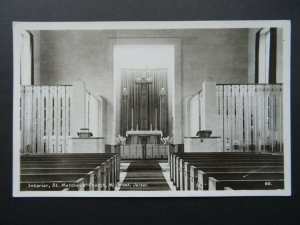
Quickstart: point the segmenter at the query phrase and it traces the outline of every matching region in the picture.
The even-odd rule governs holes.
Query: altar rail
[[[80,124],[81,128],[89,128],[94,136],[99,136],[102,134],[103,116],[103,105],[101,99],[98,99],[84,89],[82,92],[77,91],[75,87],[71,85],[49,86],[26,85],[20,87],[20,119],[21,153],[59,153],[72,152],[69,145],[69,137],[76,137],[79,130],[74,124],[76,125],[80,122],[74,118],[74,112],[76,112],[76,118],[82,118],[83,122]],[[78,115],[78,108],[74,106],[74,100],[78,95],[78,93],[83,93],[82,99],[86,106],[82,108],[84,113]],[[79,105],[84,105],[80,103]]]
[[[140,144],[136,144],[132,145],[125,145],[120,146],[120,155],[122,159],[166,159],[168,158],[169,150],[169,146],[167,145],[158,145],[148,144],[144,145]]]
[[[272,152],[283,152],[283,119],[282,84],[264,84],[242,85],[222,85],[218,84],[216,87],[217,95],[217,113],[222,132],[222,142],[224,151],[252,151],[259,152],[263,151]]]

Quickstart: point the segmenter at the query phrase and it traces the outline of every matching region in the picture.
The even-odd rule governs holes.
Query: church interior
[[[23,30],[18,37],[18,56],[16,60],[19,78],[19,113],[20,191],[197,191],[220,190],[281,190],[285,189],[284,168],[283,116],[283,28],[263,27],[258,28],[190,29],[121,29],[69,30]]]

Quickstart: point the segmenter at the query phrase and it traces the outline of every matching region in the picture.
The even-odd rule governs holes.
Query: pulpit
[[[221,144],[221,137],[213,136],[209,136],[211,137],[202,137],[204,138],[198,137],[184,137],[184,152],[220,152],[222,151]]]
[[[73,137],[69,139],[69,143],[70,149],[69,147],[68,153],[105,153],[105,138],[103,137],[93,137],[83,138],[77,137]]]

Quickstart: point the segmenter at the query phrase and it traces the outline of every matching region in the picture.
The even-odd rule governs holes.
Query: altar
[[[168,119],[168,98],[167,69],[128,69],[122,69],[121,74],[122,79],[120,92],[121,96],[120,115],[120,128],[119,135],[127,137],[126,142],[127,145],[134,144],[139,144],[143,145],[150,144],[160,144],[160,138],[169,134]]]
[[[126,133],[126,138],[127,136],[128,140],[127,144],[158,144],[160,143],[160,139],[163,135],[162,131],[158,130],[128,130]]]

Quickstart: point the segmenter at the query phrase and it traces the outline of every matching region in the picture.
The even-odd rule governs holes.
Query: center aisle
[[[166,191],[171,190],[162,172],[162,168],[159,164],[159,160],[138,160],[130,163],[129,167],[127,169],[127,173],[125,178],[119,191]]]

